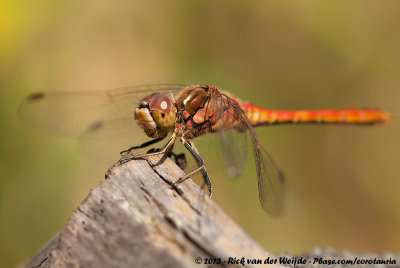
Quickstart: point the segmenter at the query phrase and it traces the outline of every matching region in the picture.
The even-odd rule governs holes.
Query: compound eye
[[[169,114],[171,110],[172,105],[172,101],[171,98],[166,95],[162,94],[156,94],[158,95],[154,95],[150,98],[148,103],[151,110],[153,111],[157,111],[161,112],[165,114]]]

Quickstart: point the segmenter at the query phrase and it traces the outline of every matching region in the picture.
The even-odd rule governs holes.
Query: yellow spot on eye
[[[167,102],[166,101],[162,101],[160,105],[160,106],[162,109],[166,109],[168,106]]]

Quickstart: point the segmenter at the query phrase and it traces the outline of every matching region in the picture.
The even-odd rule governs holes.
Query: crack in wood
[[[104,176],[108,179],[101,182],[80,204],[70,218],[67,225],[45,250],[39,253],[23,267],[73,266],[78,267],[137,267],[141,266],[152,267],[194,267],[196,257],[207,258],[225,258],[231,256],[242,256],[248,258],[265,258],[269,256],[257,243],[253,241],[209,199],[202,199],[200,203],[207,213],[201,213],[195,206],[194,200],[201,191],[197,185],[190,180],[178,186],[174,185],[173,177],[184,173],[168,158],[158,165],[152,165],[150,161],[157,161],[157,157],[151,157],[145,161],[128,161],[122,158],[108,170]]]

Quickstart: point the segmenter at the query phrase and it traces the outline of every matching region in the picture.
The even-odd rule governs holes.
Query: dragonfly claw
[[[212,189],[211,184],[209,184],[206,182],[204,182],[201,187],[202,190],[207,186],[209,193],[209,197],[211,200],[212,194]]]

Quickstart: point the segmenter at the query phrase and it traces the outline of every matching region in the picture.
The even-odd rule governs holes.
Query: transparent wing
[[[240,132],[232,128],[231,129],[219,132],[217,136],[217,139],[219,147],[218,151],[220,156],[221,161],[225,168],[226,172],[228,176],[234,178],[238,178],[243,172],[245,167],[247,156],[248,151],[247,136],[247,132]]]
[[[258,139],[251,123],[237,103],[230,98],[223,95],[226,99],[226,103],[225,106],[228,106],[232,119],[230,120],[236,120],[233,128],[240,131],[247,131],[250,135],[252,143],[254,159],[256,167],[258,181],[259,199],[262,206],[271,216],[278,216],[283,212],[285,195],[285,181],[284,176],[267,150]]]
[[[258,147],[256,150],[255,155],[258,179],[259,198],[262,206],[269,214],[273,216],[277,216],[281,215],[284,209],[285,193],[285,180],[283,172],[279,168],[265,147],[258,141]]]
[[[19,111],[19,115],[22,121],[28,125],[60,135],[77,138],[82,137],[93,139],[112,139],[127,135],[135,135],[137,142],[141,142],[140,135],[146,138],[144,133],[139,128],[134,120],[134,110],[141,98],[151,93],[160,93],[173,95],[183,89],[185,85],[148,85],[123,88],[104,91],[52,91],[40,93],[35,93],[27,97],[20,106]]]

